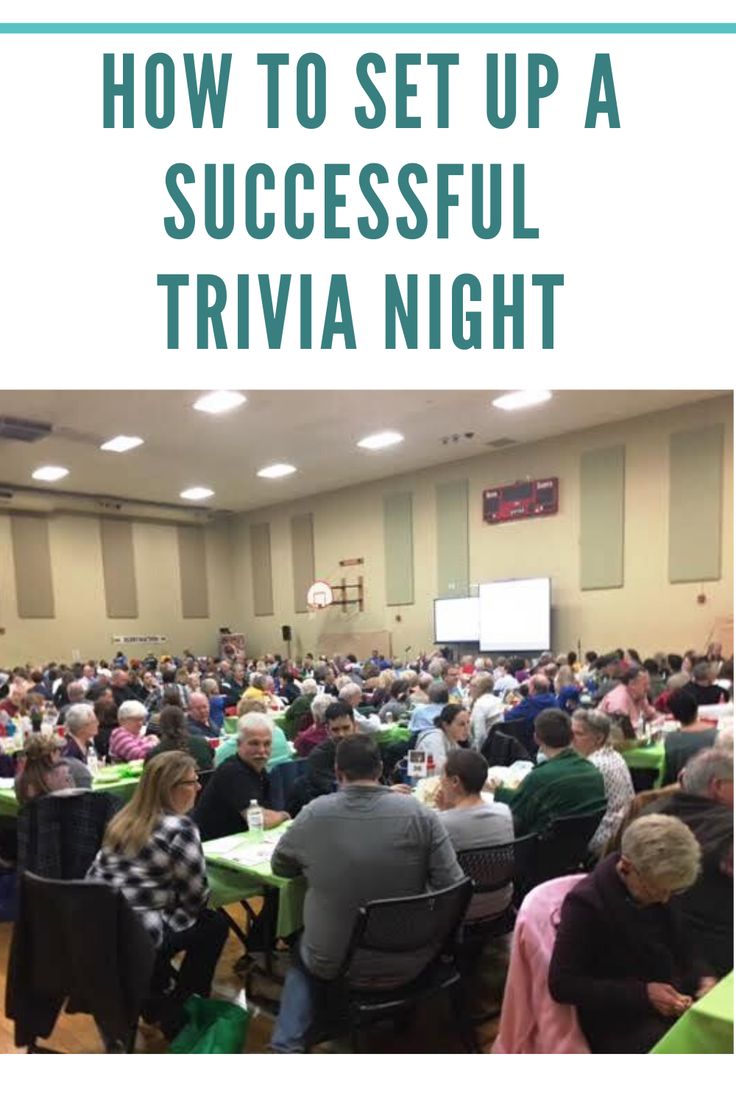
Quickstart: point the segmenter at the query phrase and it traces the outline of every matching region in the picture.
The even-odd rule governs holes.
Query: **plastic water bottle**
[[[87,760],[87,765],[93,777],[99,772],[99,762],[96,750],[93,744],[90,744],[88,749]]]
[[[264,817],[263,810],[259,805],[256,799],[251,799],[247,812],[246,817],[250,839],[254,842],[259,842],[263,839],[264,825]]]

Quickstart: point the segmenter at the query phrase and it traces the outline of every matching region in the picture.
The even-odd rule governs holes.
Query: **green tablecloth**
[[[734,1008],[733,972],[721,980],[716,987],[687,1011],[662,1038],[651,1052],[657,1054],[716,1054],[733,1053],[733,1030]]]
[[[306,891],[306,880],[302,877],[288,879],[273,875],[269,861],[253,865],[247,865],[233,856],[212,854],[223,844],[223,839],[204,842],[203,848],[207,861],[207,871],[211,894],[210,901],[211,907],[218,908],[251,897],[261,895],[264,885],[277,888],[279,893],[276,935],[283,938],[301,929],[304,896]],[[263,834],[265,839],[278,838],[289,827],[288,823]],[[238,840],[245,844],[249,841],[249,833],[241,833],[226,838],[234,843]]]
[[[375,733],[376,739],[379,744],[390,744],[408,740],[410,735],[409,728],[398,725],[394,725],[384,728],[382,728]]]
[[[629,767],[633,769],[659,769],[659,774],[655,784],[655,788],[660,787],[664,776],[665,758],[665,749],[664,740],[660,742],[645,746],[638,746],[622,751],[622,756]]]
[[[130,768],[111,768],[102,768],[101,776],[93,778],[92,790],[114,793],[125,802],[129,800],[138,783],[143,767],[121,776],[123,771],[129,772]],[[0,815],[11,816],[17,816],[19,806],[13,789],[2,788],[0,792]]]

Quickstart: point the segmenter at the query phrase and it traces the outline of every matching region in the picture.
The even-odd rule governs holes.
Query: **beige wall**
[[[470,580],[475,583],[497,578],[551,575],[553,590],[553,648],[605,648],[633,646],[647,653],[656,649],[675,650],[703,646],[717,618],[731,615],[733,599],[733,421],[730,401],[719,399],[675,409],[481,457],[243,515],[231,521],[235,603],[231,628],[245,632],[250,651],[282,650],[280,626],[289,623],[295,632],[294,653],[318,649],[319,633],[390,630],[394,654],[428,647],[433,640],[432,601],[437,593],[435,483],[468,478],[470,491]],[[705,605],[696,604],[699,583],[668,584],[669,433],[721,421],[727,426],[724,465],[722,579],[704,584]],[[579,456],[583,450],[621,443],[626,446],[624,588],[582,592],[579,587]],[[315,565],[317,577],[336,583],[345,574],[350,582],[364,574],[366,605],[364,613],[295,614],[289,541],[289,516],[310,511],[314,514]],[[382,495],[388,489],[414,492],[415,604],[389,608],[385,604]],[[481,494],[485,487],[527,477],[559,476],[561,512],[554,517],[495,526],[482,523]],[[253,616],[247,533],[250,521],[271,523],[274,601],[274,616]],[[364,557],[363,567],[340,569],[339,559]]]
[[[294,627],[293,653],[318,650],[320,634],[390,631],[395,655],[432,645],[432,604],[437,591],[435,483],[469,479],[469,554],[471,583],[500,578],[551,574],[553,586],[553,648],[634,646],[645,652],[702,647],[717,619],[733,615],[733,427],[730,401],[718,399],[497,453],[307,499],[237,517],[207,528],[209,618],[182,619],[176,529],[171,524],[134,522],[134,540],[139,606],[138,619],[110,620],[106,618],[98,519],[89,516],[54,514],[50,520],[50,544],[57,617],[47,620],[18,619],[9,515],[0,512],[0,664],[71,658],[73,648],[86,657],[113,653],[111,635],[160,634],[169,638],[162,650],[177,652],[188,646],[200,654],[215,652],[221,624],[245,633],[251,653],[282,649],[280,625]],[[668,439],[670,432],[707,426],[721,420],[727,427],[724,464],[723,577],[703,585],[706,605],[696,604],[699,583],[670,585],[667,580],[669,468]],[[579,456],[583,450],[622,443],[626,446],[624,588],[583,592],[579,588]],[[365,611],[345,614],[334,609],[323,614],[295,614],[289,520],[292,514],[314,513],[315,574],[333,583],[365,577]],[[386,491],[413,491],[415,601],[411,606],[386,607],[383,535],[383,496]],[[481,495],[485,487],[522,478],[556,476],[560,477],[560,513],[555,517],[496,526],[482,524]],[[254,617],[247,526],[264,521],[270,522],[274,601],[274,615]],[[364,557],[363,567],[340,569],[340,559]]]
[[[210,617],[203,619],[182,619],[176,526],[163,523],[134,521],[133,526],[139,617],[134,619],[108,619],[106,615],[99,524],[97,517],[56,513],[48,521],[56,616],[52,619],[18,619],[15,595],[15,582],[9,514],[0,514],[0,626],[6,630],[0,637],[0,664],[12,665],[51,659],[70,660],[75,649],[84,657],[110,657],[120,646],[132,656],[145,653],[146,647],[113,645],[112,635],[166,635],[167,643],[153,649],[158,652],[179,652],[188,646],[198,654],[211,654],[216,650],[220,625],[227,625],[232,605],[229,534],[225,524],[212,525],[206,530]]]

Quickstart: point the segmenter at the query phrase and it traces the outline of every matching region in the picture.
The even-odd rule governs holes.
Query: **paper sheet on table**
[[[224,840],[215,847],[206,847],[207,856],[213,858],[226,858],[248,867],[256,866],[269,863],[276,845],[275,839],[256,843],[240,840]]]

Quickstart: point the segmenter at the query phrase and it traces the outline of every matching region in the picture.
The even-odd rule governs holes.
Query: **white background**
[[[435,643],[455,643],[478,642],[480,633],[480,607],[478,597],[435,599],[434,603]]]
[[[5,107],[3,143],[7,168],[0,179],[2,354],[14,384],[48,373],[55,386],[93,387],[109,377],[118,386],[178,386],[206,381],[231,386],[377,386],[500,386],[506,383],[643,387],[701,382],[730,387],[732,362],[733,148],[730,109],[735,36],[507,35],[480,39],[473,36],[160,36],[0,36],[0,98]],[[485,243],[470,234],[463,185],[449,240],[402,241],[393,230],[382,240],[292,241],[280,230],[262,243],[237,230],[228,241],[212,241],[200,229],[186,242],[171,241],[163,230],[163,216],[176,213],[162,183],[168,165],[181,159],[200,172],[205,161],[235,163],[237,179],[253,161],[267,161],[276,171],[299,159],[318,169],[325,161],[351,162],[353,173],[344,220],[348,226],[367,211],[354,186],[360,166],[375,159],[392,173],[409,160],[432,168],[439,161],[502,163],[509,179],[513,162],[527,165],[527,223],[540,228],[539,240],[513,241],[509,221],[496,239]],[[268,350],[255,296],[251,298],[251,350],[235,349],[234,307],[225,311],[229,350],[196,350],[192,288],[182,293],[181,349],[166,351],[164,290],[155,286],[158,272],[214,272],[225,279],[234,298],[236,273],[313,273],[315,344],[319,339],[328,278],[334,271],[348,274],[358,350],[299,351],[296,286],[290,300],[283,349]],[[223,130],[193,131],[182,95],[175,123],[166,131],[151,130],[139,110],[135,130],[102,130],[102,54],[135,52],[141,101],[143,63],[151,52],[233,52],[230,91]],[[446,297],[441,351],[428,351],[424,325],[418,351],[383,351],[383,277],[386,272],[427,274],[441,271],[446,289],[459,272],[475,273],[484,287],[483,349],[460,352],[451,344]],[[371,49],[390,59],[396,51],[460,53],[460,66],[451,72],[451,129],[437,131],[434,120],[435,77],[429,68],[416,70],[423,129],[362,131],[353,120],[353,107],[366,101],[353,74],[356,57]],[[559,66],[559,88],[541,107],[541,129],[528,131],[523,115],[509,130],[493,130],[484,118],[484,58],[490,51],[517,53],[524,105],[525,56],[534,50],[552,55]],[[328,119],[319,131],[302,130],[288,111],[294,80],[285,78],[281,129],[265,129],[265,73],[254,64],[258,50],[303,51],[315,49],[328,63]],[[539,292],[527,284],[526,348],[494,350],[491,343],[490,275],[564,272],[566,287],[556,290],[556,349],[541,350]],[[620,130],[583,128],[594,53],[611,53],[622,125]],[[242,5],[128,5],[120,18],[276,18]],[[538,5],[459,5],[449,11],[426,5],[413,18],[553,18]],[[634,4],[595,18],[693,18],[681,5]],[[412,18],[411,7],[378,4],[368,18]],[[344,7],[314,5],[300,19],[346,18]],[[590,5],[558,5],[554,19],[591,18]],[[64,18],[99,18],[98,5],[68,4]],[[23,16],[61,18],[57,5],[23,5]],[[703,4],[696,13],[700,20],[723,17],[723,6]],[[510,216],[510,187],[503,199]]]
[[[547,650],[550,645],[550,578],[533,578],[493,582],[479,585],[480,614],[480,649],[484,652],[498,652],[511,653]]]

